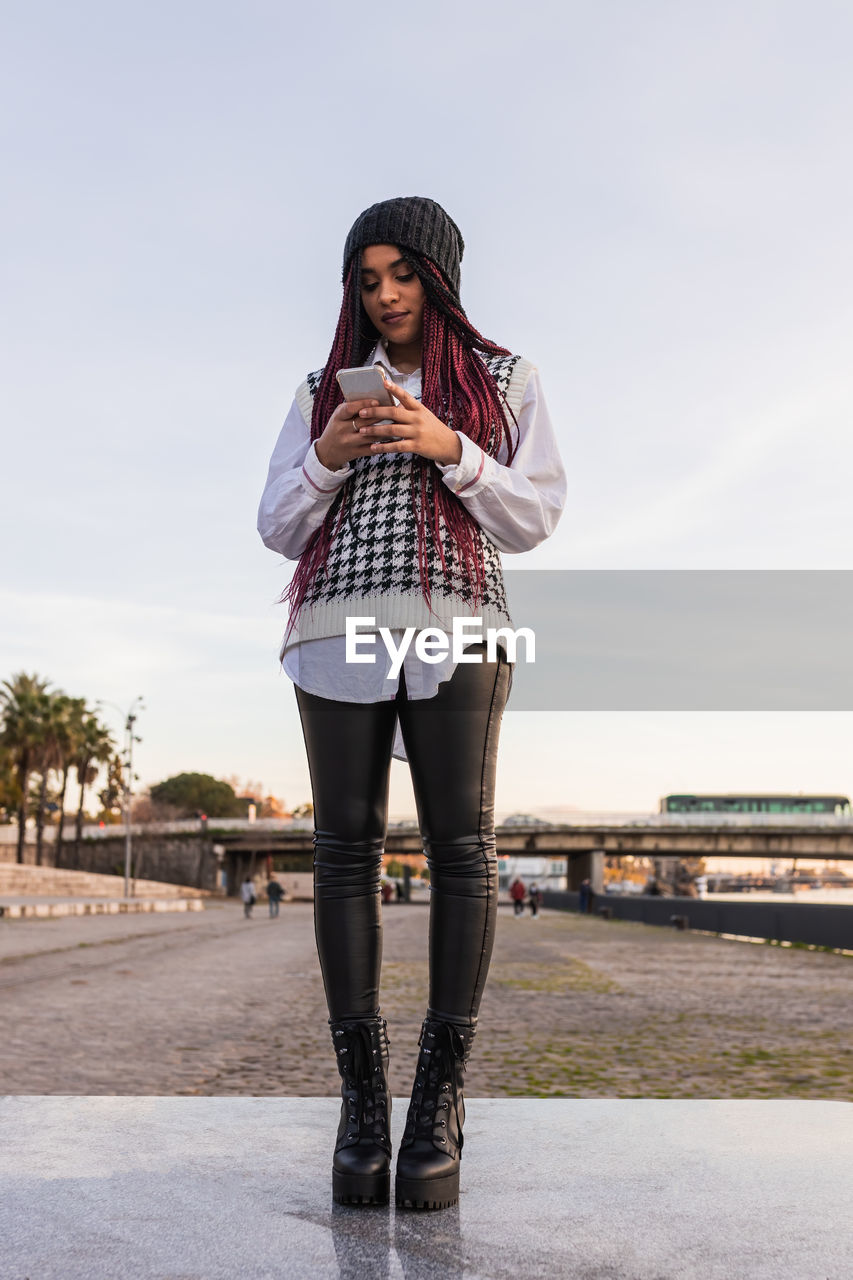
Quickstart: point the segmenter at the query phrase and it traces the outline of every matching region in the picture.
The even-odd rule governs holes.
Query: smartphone
[[[375,399],[383,406],[394,406],[396,402],[388,390],[382,373],[376,365],[339,370],[336,377],[346,402],[350,402],[363,399]],[[376,420],[375,425],[393,425],[393,420]],[[377,438],[377,442],[389,442],[400,437],[389,437],[383,439]]]

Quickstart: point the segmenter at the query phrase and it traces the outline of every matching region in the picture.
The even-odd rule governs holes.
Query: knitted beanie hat
[[[439,204],[426,197],[399,197],[375,204],[363,212],[356,220],[347,237],[344,251],[343,274],[345,279],[352,257],[365,247],[375,244],[390,244],[422,253],[439,267],[453,293],[458,297],[460,286],[460,263],[464,248],[464,242],[458,227]]]

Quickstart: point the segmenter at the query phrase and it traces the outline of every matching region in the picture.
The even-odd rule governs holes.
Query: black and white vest
[[[475,607],[473,588],[455,556],[451,537],[440,514],[438,532],[444,554],[443,566],[433,533],[427,532],[426,549],[432,608],[423,597],[419,571],[416,513],[420,506],[420,476],[426,481],[426,514],[432,513],[434,485],[443,483],[439,472],[414,454],[386,453],[351,460],[352,474],[330,508],[335,517],[347,492],[347,510],[335,534],[326,563],[309,588],[297,620],[286,641],[286,648],[305,640],[345,634],[347,616],[372,616],[377,626],[435,628],[451,633],[453,617],[482,619],[481,627],[511,627],[499,551],[482,529],[475,530],[483,551],[484,578],[480,600]],[[518,356],[481,356],[517,419],[532,364]],[[311,372],[297,390],[296,399],[305,420],[310,425],[314,398],[324,370]],[[510,432],[516,432],[510,415],[505,413]],[[418,487],[412,492],[413,471]]]

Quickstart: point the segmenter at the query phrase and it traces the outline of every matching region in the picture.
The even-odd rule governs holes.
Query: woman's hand
[[[386,380],[386,385],[400,403],[396,407],[376,406],[376,401],[358,411],[359,436],[369,444],[368,453],[411,452],[445,465],[453,465],[461,460],[462,446],[457,434],[413,396],[402,388]],[[389,418],[393,424],[378,426],[377,421]],[[390,435],[398,438],[386,443],[379,443]]]
[[[376,399],[363,399],[358,401],[344,402],[336,408],[315,445],[316,456],[322,465],[330,470],[339,470],[352,459],[371,454],[371,440],[359,433],[359,411],[379,405]]]

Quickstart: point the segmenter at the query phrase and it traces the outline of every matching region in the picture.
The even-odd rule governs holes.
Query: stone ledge
[[[20,897],[4,896],[0,901],[0,916],[11,919],[28,918],[46,918],[106,914],[121,914],[147,912],[181,912],[205,910],[205,901],[200,898],[170,898],[166,899],[144,898],[76,898]]]
[[[0,861],[0,896],[65,898],[70,897],[101,898],[122,898],[124,894],[124,876],[26,863]],[[207,897],[212,892],[187,885],[135,877],[133,881],[133,897],[151,897],[161,899],[176,897]]]
[[[340,1104],[334,1098],[8,1097],[0,1101],[0,1233],[3,1275],[44,1280],[217,1280],[315,1277],[496,1280],[547,1277],[596,1280],[848,1280],[851,1273],[850,1163],[853,1105],[843,1102],[801,1101],[471,1099],[459,1206],[433,1215],[332,1205],[329,1162]],[[406,1107],[399,1100],[394,1115],[395,1143],[399,1141]]]

